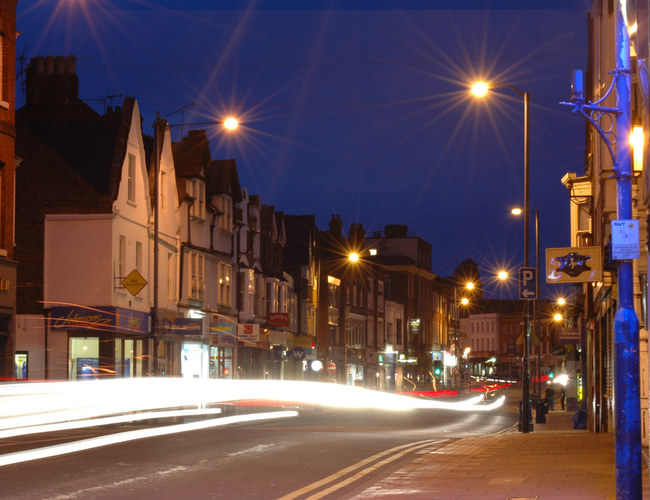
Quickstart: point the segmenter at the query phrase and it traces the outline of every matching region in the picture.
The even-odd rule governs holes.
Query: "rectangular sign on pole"
[[[519,269],[519,298],[525,300],[535,300],[537,297],[537,272],[536,268],[530,267],[524,267]]]
[[[611,254],[612,260],[632,260],[640,258],[640,247],[639,224],[638,218],[629,220],[611,220]]]
[[[549,248],[546,249],[546,283],[574,283],[595,282],[602,281],[602,251],[600,246],[591,246],[589,247]]]

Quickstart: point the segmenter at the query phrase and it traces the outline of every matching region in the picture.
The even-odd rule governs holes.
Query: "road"
[[[500,432],[516,423],[516,414],[504,407],[493,412],[460,412],[444,410],[421,410],[398,412],[373,410],[309,409],[292,418],[214,428],[137,440],[54,457],[0,467],[0,498],[45,499],[109,499],[282,498],[319,498],[323,490],[329,491],[329,498],[350,497],[414,456],[418,449],[439,447],[449,439]],[[101,434],[128,431],[131,427],[123,425],[103,429],[85,429],[27,436],[2,440],[0,450],[3,455],[20,449],[51,446],[67,441],[88,438]]]

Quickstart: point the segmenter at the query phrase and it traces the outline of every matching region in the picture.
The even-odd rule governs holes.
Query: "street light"
[[[520,90],[513,86],[506,84],[495,84],[484,82],[476,82],[471,89],[472,94],[478,97],[485,97],[490,89],[501,88],[507,88],[522,97],[524,104],[524,212],[529,213],[529,130],[529,93]],[[529,423],[530,405],[529,401],[530,393],[530,332],[529,327],[530,305],[530,301],[526,300],[524,319],[524,370],[522,384],[522,399],[521,432],[526,433],[530,432]],[[529,267],[529,219],[525,216],[524,223],[524,267]]]
[[[539,225],[539,209],[530,209],[527,213],[534,212],[535,214],[535,226],[536,248],[536,288],[535,311],[535,316],[537,328],[538,342],[537,379],[537,391],[540,398],[541,398],[541,353],[542,346],[541,339],[541,308],[540,273],[540,248]],[[513,208],[511,212],[515,215],[519,215],[523,213],[520,208]]]
[[[158,305],[159,271],[159,227],[160,185],[160,159],[162,143],[161,137],[166,131],[178,126],[189,126],[222,124],[226,130],[231,131],[237,129],[239,124],[237,118],[229,117],[223,120],[217,120],[184,124],[170,124],[165,120],[160,118],[160,113],[157,112],[156,119],[153,125],[154,129],[154,166],[155,170],[154,181],[154,245],[153,258],[154,262],[153,285],[153,302],[151,318],[151,334],[154,341],[154,372],[156,375],[160,374],[160,362],[158,354],[159,344],[161,339],[158,335],[158,317],[157,319]]]

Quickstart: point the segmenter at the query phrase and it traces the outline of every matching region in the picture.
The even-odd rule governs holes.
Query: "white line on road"
[[[439,444],[448,441],[447,439],[421,441],[395,447],[376,454],[352,465],[325,478],[302,488],[286,495],[278,500],[291,500],[299,497],[328,484],[338,480],[343,477],[358,470],[361,470],[346,480],[336,484],[327,489],[309,497],[309,499],[317,499],[339,489],[373,471],[407,454],[434,444]],[[390,457],[383,460],[372,466],[365,467],[387,455],[391,455]]]

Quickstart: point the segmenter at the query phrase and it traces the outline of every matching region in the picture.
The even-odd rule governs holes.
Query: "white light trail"
[[[160,436],[239,423],[281,418],[295,417],[299,413],[295,411],[278,411],[221,418],[157,428],[151,428],[119,433],[31,450],[0,455],[0,466],[4,466],[34,460],[67,454],[134,440]]]
[[[381,410],[406,411],[417,409],[440,409],[458,411],[489,411],[503,405],[504,396],[489,404],[483,404],[482,394],[461,402],[422,399],[329,383],[299,381],[187,379],[165,377],[167,378],[118,379],[72,382],[17,383],[0,385],[0,432],[6,432],[5,437],[37,432],[35,427],[66,423],[78,428],[88,425],[103,425],[94,421],[126,414],[126,421],[135,420],[134,413],[143,412],[197,409],[204,410],[216,404],[240,401],[269,401],[275,404],[299,404],[349,408],[372,408]]]

